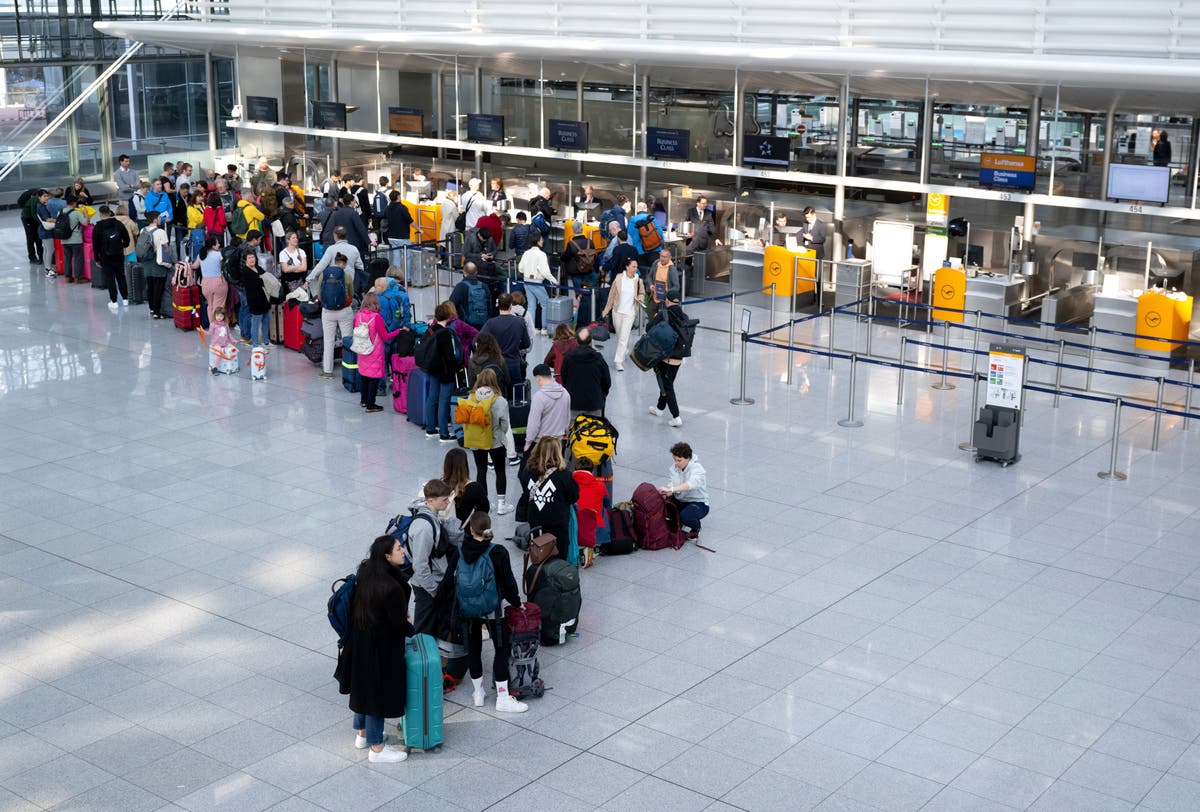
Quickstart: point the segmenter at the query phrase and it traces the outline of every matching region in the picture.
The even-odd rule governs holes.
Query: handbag
[[[557,540],[553,534],[543,533],[531,538],[527,555],[531,563],[536,566],[558,555]]]
[[[271,222],[271,231],[273,236],[278,239],[282,239],[285,235],[285,230],[281,220],[276,219]]]

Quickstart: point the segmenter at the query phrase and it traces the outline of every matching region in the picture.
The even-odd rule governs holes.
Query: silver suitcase
[[[543,322],[544,328],[552,335],[555,327],[562,323],[571,324],[573,320],[573,295],[567,294],[549,300]]]
[[[406,268],[407,286],[412,287],[425,287],[433,285],[437,268],[437,255],[434,251],[415,250],[410,248],[407,252]]]

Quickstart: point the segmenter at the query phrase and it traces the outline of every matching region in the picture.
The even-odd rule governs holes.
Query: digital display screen
[[[588,122],[550,119],[548,123],[547,136],[549,149],[586,151],[588,147]]]
[[[1109,170],[1107,198],[1117,200],[1132,200],[1161,203],[1167,203],[1169,193],[1170,167],[1147,166],[1138,164],[1112,164]]]
[[[504,117],[499,115],[481,114],[467,114],[467,140],[475,142],[482,142],[504,144]]]
[[[346,105],[341,103],[324,101],[312,101],[312,126],[316,129],[339,130],[347,130],[347,118]]]
[[[244,117],[246,121],[274,124],[279,124],[278,111],[278,99],[270,97],[252,96],[245,96]]]
[[[647,127],[647,157],[683,160],[687,160],[689,156],[690,131],[685,129],[675,129],[651,127]]]
[[[408,136],[423,136],[423,110],[417,108],[395,107],[388,107],[388,114],[389,132],[392,134]]]
[[[1001,186],[1009,188],[1034,189],[1036,179],[1036,158],[1029,156],[1002,154],[982,153],[980,165],[980,184],[988,186]]]
[[[742,162],[744,166],[761,168],[780,169],[786,170],[789,166],[790,150],[790,140],[786,137],[765,136],[757,135],[746,135],[744,138]]]

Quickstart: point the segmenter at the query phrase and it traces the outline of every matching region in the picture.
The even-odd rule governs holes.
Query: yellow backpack
[[[494,441],[492,426],[491,408],[497,396],[495,395],[482,401],[476,400],[474,391],[469,397],[459,398],[454,414],[454,422],[463,426],[463,447],[474,449],[491,449]]]

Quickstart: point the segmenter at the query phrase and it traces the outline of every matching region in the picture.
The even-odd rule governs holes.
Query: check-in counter
[[[1114,330],[1132,334],[1136,329],[1138,300],[1131,290],[1112,293],[1098,293],[1095,297],[1095,304],[1092,325],[1103,330]],[[1097,333],[1094,344],[1098,347],[1126,351],[1133,351],[1132,339],[1127,336],[1119,336],[1102,333]]]
[[[1169,354],[1180,347],[1182,342],[1188,341],[1193,305],[1193,298],[1182,293],[1151,289],[1144,292],[1138,299],[1135,333],[1140,337],[1134,339],[1133,344],[1138,351]]]
[[[407,201],[403,201],[403,205],[408,209],[413,221],[410,240],[415,243],[437,240],[441,232],[441,207],[439,203],[417,204]]]
[[[817,271],[816,254],[814,250],[806,249],[791,251],[782,246],[770,245],[764,249],[762,267],[761,284],[765,288],[775,285],[775,296],[789,298],[794,295],[812,293],[816,288]]]
[[[581,235],[587,237],[596,250],[603,250],[607,245],[607,241],[601,234],[598,225],[594,223],[584,223],[574,220],[564,222],[564,245],[576,236]]]
[[[734,291],[738,292],[761,289],[763,280],[764,248],[754,242],[736,244],[732,249],[730,268],[731,288],[721,292],[726,293]],[[770,296],[763,293],[753,293],[738,296],[738,303],[748,306],[770,308]]]
[[[1025,288],[1025,278],[1019,274],[1013,275],[983,273],[966,280],[965,310],[969,312],[980,311],[986,314],[1016,318],[1021,315],[1021,301]]]

